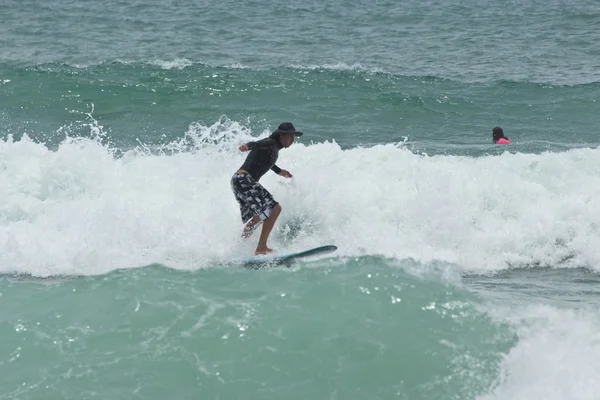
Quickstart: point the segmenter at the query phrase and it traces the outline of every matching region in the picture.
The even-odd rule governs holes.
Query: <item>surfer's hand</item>
[[[239,146],[239,150],[243,152],[248,151],[248,146],[245,144],[243,144]]]
[[[283,176],[287,178],[292,178],[292,174],[289,171],[282,169],[279,174],[279,175]]]

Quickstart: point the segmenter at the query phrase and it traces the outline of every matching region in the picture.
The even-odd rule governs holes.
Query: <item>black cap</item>
[[[280,134],[287,133],[292,133],[297,136],[302,136],[304,132],[297,131],[291,122],[284,122],[279,125],[278,129],[271,134],[271,136],[276,136]]]

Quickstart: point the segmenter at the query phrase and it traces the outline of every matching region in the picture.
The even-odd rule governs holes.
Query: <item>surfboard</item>
[[[251,257],[243,260],[242,265],[246,268],[253,269],[257,269],[274,266],[285,265],[289,267],[295,260],[302,258],[334,252],[338,247],[334,245],[326,245],[303,251],[279,255],[270,255],[272,254]]]

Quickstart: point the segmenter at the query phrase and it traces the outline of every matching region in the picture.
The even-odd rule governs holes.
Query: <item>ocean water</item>
[[[476,400],[599,399],[600,387],[600,158],[600,3],[591,0],[425,1],[241,2],[142,1],[100,3],[82,0],[36,2],[29,0],[0,4],[0,399],[471,399]],[[337,252],[296,262],[289,268],[245,270],[239,260],[252,255],[259,235],[241,240],[242,222],[228,181],[245,159],[237,146],[266,136],[285,120],[306,133],[281,154],[277,164],[295,176],[288,180],[268,172],[260,181],[284,207],[268,243],[281,254],[335,243]],[[502,125],[513,146],[492,145],[491,129]]]

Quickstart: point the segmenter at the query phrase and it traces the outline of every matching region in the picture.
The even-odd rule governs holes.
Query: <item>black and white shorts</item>
[[[241,173],[243,174],[233,174],[231,181],[231,188],[240,207],[242,221],[245,223],[255,216],[259,216],[263,221],[269,217],[272,211],[278,203],[266,189],[250,175]]]

